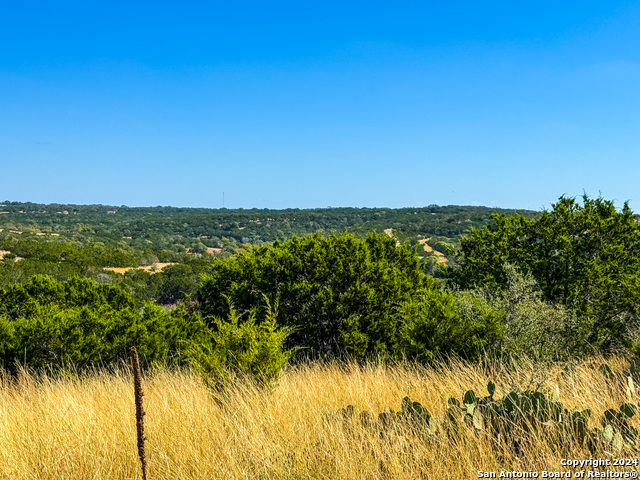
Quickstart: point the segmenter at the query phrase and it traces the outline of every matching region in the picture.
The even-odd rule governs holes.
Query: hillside
[[[429,238],[425,243],[438,251],[445,250],[439,242],[457,245],[460,237],[473,227],[480,228],[490,223],[492,213],[510,214],[519,213],[529,217],[535,216],[537,212],[472,206],[430,206],[418,208],[332,208],[275,210],[271,209],[220,209],[165,207],[135,207],[100,205],[45,204],[14,202],[0,203],[0,239],[10,236],[40,240],[62,239],[99,242],[109,245],[139,249],[186,251],[190,248],[199,253],[218,248],[231,252],[245,244],[259,244],[315,232],[348,231],[361,236],[372,230],[380,232],[391,229],[398,240],[415,246],[422,239]]]

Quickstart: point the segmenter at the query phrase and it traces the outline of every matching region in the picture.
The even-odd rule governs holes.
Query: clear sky
[[[23,1],[0,1],[0,200],[145,206],[159,205],[221,207],[223,191],[227,208],[267,208],[346,206],[408,206],[464,204],[541,209],[561,195],[599,194],[640,211],[640,2],[636,1],[375,1],[237,1]]]

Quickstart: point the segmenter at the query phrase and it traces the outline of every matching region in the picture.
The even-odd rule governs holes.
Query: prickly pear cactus
[[[510,449],[519,455],[524,453],[525,438],[545,438],[551,448],[566,455],[578,447],[587,447],[593,455],[598,451],[640,453],[640,434],[630,420],[637,414],[638,406],[631,400],[636,398],[634,382],[635,365],[632,361],[626,380],[628,402],[621,404],[618,409],[611,408],[605,411],[600,421],[602,429],[589,427],[592,412],[589,408],[568,410],[560,401],[560,391],[558,386],[550,393],[534,390],[521,391],[513,387],[500,398],[495,398],[496,385],[490,380],[487,385],[487,396],[480,396],[473,390],[464,391],[461,400],[451,395],[447,395],[445,416],[443,420],[431,414],[424,406],[408,397],[402,399],[399,412],[389,409],[374,416],[365,411],[356,414],[355,408],[351,405],[333,412],[330,417],[336,420],[341,419],[345,428],[353,433],[357,424],[386,438],[411,432],[419,439],[428,442],[440,435],[440,440],[454,440],[467,429],[472,429],[478,436],[485,435],[492,438],[495,448],[501,451]],[[617,383],[626,376],[614,373],[608,365],[604,364],[599,368],[602,375]]]
[[[547,437],[557,445],[565,444],[565,439],[570,439],[581,444],[585,442],[589,433],[588,420],[591,412],[587,410],[569,412],[558,400],[559,395],[557,391],[550,397],[539,391],[509,391],[500,399],[494,399],[495,385],[492,381],[487,384],[488,396],[480,398],[470,389],[463,394],[462,402],[451,396],[447,398],[447,431],[450,436],[459,433],[461,425],[466,425],[478,432],[483,431],[488,435],[500,440],[500,444],[518,450],[523,437],[545,431]]]
[[[365,428],[379,431],[381,435],[399,429],[407,428],[417,434],[422,435],[433,436],[437,434],[441,424],[441,420],[434,416],[432,416],[428,410],[418,402],[411,401],[410,397],[404,397],[401,403],[401,410],[397,412],[391,409],[378,413],[377,419],[368,412],[362,410],[357,417],[354,406],[350,405],[345,408],[339,409],[333,417],[341,418],[345,429],[352,430],[356,420]]]
[[[630,403],[625,403],[620,406],[618,410],[613,409],[609,409],[605,411],[601,421],[603,428],[601,435],[603,442],[608,445],[617,453],[626,448],[631,449],[639,447],[639,434],[637,429],[629,423],[629,419],[633,417],[637,411],[637,405]]]

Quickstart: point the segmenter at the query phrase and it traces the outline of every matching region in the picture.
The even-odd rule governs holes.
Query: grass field
[[[335,411],[350,404],[375,416],[389,407],[397,411],[404,396],[420,402],[435,415],[444,416],[448,392],[459,398],[470,387],[484,396],[489,378],[497,384],[496,397],[514,385],[526,390],[541,381],[544,392],[560,388],[560,399],[566,407],[592,408],[591,422],[595,425],[605,409],[627,401],[626,393],[598,371],[602,358],[579,363],[571,376],[561,375],[560,366],[544,372],[526,364],[509,372],[499,365],[470,365],[459,361],[431,368],[410,366],[311,364],[288,369],[275,387],[266,391],[241,380],[218,398],[195,375],[186,370],[158,369],[144,373],[148,479],[423,479],[456,479],[477,478],[477,471],[515,470],[519,471],[568,470],[560,464],[562,455],[538,438],[523,441],[524,453],[517,456],[513,453],[497,454],[489,438],[470,429],[454,441],[441,434],[428,442],[403,428],[383,436],[356,423],[348,429]],[[0,478],[13,480],[80,479],[120,480],[141,478],[136,446],[133,389],[130,373],[124,367],[120,372],[54,379],[23,374],[17,379],[3,378],[0,393]],[[622,359],[607,360],[615,373],[629,365]],[[572,458],[587,459],[593,456],[588,450],[571,451]],[[612,458],[612,454],[603,449],[593,457]]]
[[[151,265],[146,266],[132,267],[106,267],[102,268],[105,270],[114,271],[112,272],[123,274],[131,270],[138,269],[146,271],[150,273],[160,272],[166,267],[170,265],[175,265],[176,263],[167,262],[163,263],[155,263]]]

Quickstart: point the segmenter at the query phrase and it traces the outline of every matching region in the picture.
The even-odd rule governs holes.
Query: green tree
[[[358,359],[373,354],[386,354],[395,352],[398,340],[397,308],[430,280],[423,273],[417,254],[403,246],[396,247],[396,241],[385,235],[372,232],[364,239],[359,239],[350,234],[331,234],[325,237],[318,234],[293,238],[288,241],[258,248],[231,258],[216,261],[197,295],[201,311],[205,318],[226,318],[229,314],[228,299],[241,311],[264,308],[263,295],[273,299],[279,296],[279,320],[286,326],[295,329],[289,338],[289,345],[305,347],[310,355],[339,355],[347,353]]]
[[[616,210],[613,202],[600,198],[593,199],[584,194],[581,204],[573,198],[561,197],[550,211],[544,210],[538,218],[530,219],[520,216],[493,215],[495,225],[476,230],[462,240],[458,267],[444,267],[443,273],[464,289],[485,286],[504,288],[509,284],[505,266],[510,263],[525,275],[531,274],[541,291],[545,301],[559,304],[576,312],[581,321],[591,325],[590,343],[605,349],[619,343],[629,346],[637,328],[640,305],[640,230],[635,216],[625,201],[621,211]]]

